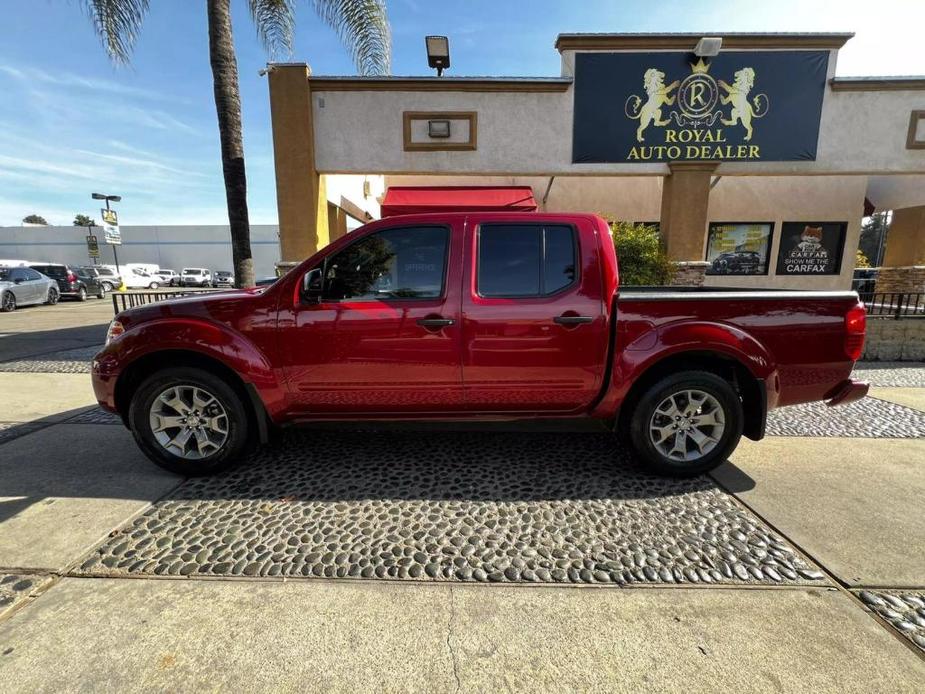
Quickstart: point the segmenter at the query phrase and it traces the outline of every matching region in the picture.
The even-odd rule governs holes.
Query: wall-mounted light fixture
[[[425,41],[429,67],[437,70],[438,77],[442,75],[443,70],[450,67],[450,61],[448,41],[448,37],[444,36],[426,36]]]
[[[428,136],[431,138],[449,138],[451,134],[450,124],[450,120],[428,120]]]
[[[713,57],[719,54],[722,44],[722,37],[704,37],[699,40],[694,49],[695,55],[699,57]]]

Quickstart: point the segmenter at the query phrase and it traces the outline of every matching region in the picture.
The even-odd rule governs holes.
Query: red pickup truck
[[[120,415],[147,456],[164,468],[192,476],[228,468],[251,443],[264,442],[275,427],[317,420],[590,418],[621,433],[649,468],[666,475],[694,475],[715,467],[731,453],[742,435],[761,440],[770,408],[825,399],[831,406],[864,397],[868,386],[848,378],[863,346],[866,313],[855,292],[750,291],[671,287],[619,289],[617,259],[607,223],[593,214],[451,213],[394,217],[374,222],[330,244],[269,287],[211,294],[146,305],[119,313],[110,325],[105,348],[93,359],[93,386],[101,406]]]

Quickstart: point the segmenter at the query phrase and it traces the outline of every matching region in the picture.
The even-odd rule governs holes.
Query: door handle
[[[427,318],[423,318],[416,320],[417,324],[427,329],[437,329],[453,325],[456,322],[452,319],[448,319],[436,317],[429,317]]]
[[[562,315],[554,318],[553,321],[559,325],[570,326],[583,324],[592,322],[594,318],[590,316],[572,315]]]

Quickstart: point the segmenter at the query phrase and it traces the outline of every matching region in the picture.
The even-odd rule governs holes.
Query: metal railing
[[[148,290],[112,292],[113,309],[115,314],[127,309],[148,304],[192,295],[222,291],[221,289],[176,288],[178,289]]]
[[[894,319],[917,318],[925,318],[925,293],[887,292],[873,292],[871,293],[859,293],[859,297],[864,303],[867,309],[869,318],[890,318]]]

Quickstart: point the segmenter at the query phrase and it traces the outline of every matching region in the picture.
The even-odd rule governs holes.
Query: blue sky
[[[39,213],[51,223],[68,224],[77,212],[99,217],[91,191],[121,193],[120,220],[123,224],[227,223],[209,65],[204,0],[153,0],[130,67],[115,67],[109,62],[77,0],[3,0],[4,34],[0,55],[0,225],[15,225],[28,213]],[[839,56],[838,75],[925,74],[925,52],[921,47],[921,28],[925,23],[925,4],[920,0],[840,0],[774,0],[767,3],[610,0],[528,1],[492,0],[391,0],[388,4],[393,36],[393,75],[428,74],[422,39],[428,33],[450,35],[452,64],[448,75],[558,75],[560,62],[552,43],[559,32],[680,31],[853,31],[857,33]],[[233,16],[241,82],[251,218],[252,223],[276,223],[275,190],[266,79],[257,74],[268,58],[256,38],[245,0],[233,0]],[[300,4],[293,56],[284,59],[309,62],[315,74],[355,74],[355,69],[333,33],[313,16],[309,2]]]

